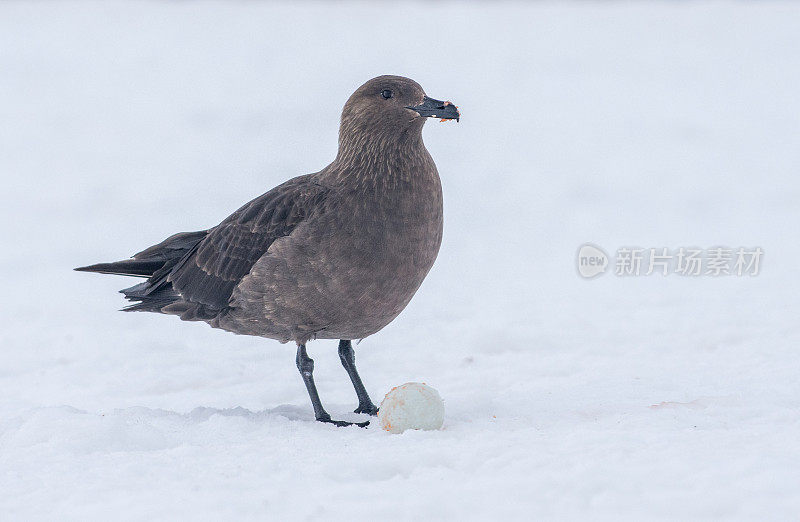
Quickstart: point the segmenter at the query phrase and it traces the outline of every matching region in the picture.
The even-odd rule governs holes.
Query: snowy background
[[[787,3],[345,4],[231,2],[43,3],[0,3],[0,217],[2,285],[0,345],[0,520],[441,519],[790,519],[800,514],[800,287],[798,283],[800,171],[800,5]],[[376,402],[394,385],[421,380],[439,389],[447,408],[444,430],[388,435],[377,427],[340,429],[316,423],[289,344],[232,335],[171,317],[117,312],[130,279],[72,272],[74,266],[121,259],[174,233],[213,226],[241,204],[292,176],[318,170],[334,158],[339,111],[352,90],[372,76],[388,73],[413,77],[434,97],[452,100],[463,110],[461,124],[429,122],[423,135],[444,180],[445,240],[436,265],[414,300],[396,321],[356,347],[361,375]],[[587,240],[603,247],[761,246],[765,253],[758,277],[577,277],[574,252]],[[322,398],[332,415],[354,420],[355,395],[330,340],[309,345]]]

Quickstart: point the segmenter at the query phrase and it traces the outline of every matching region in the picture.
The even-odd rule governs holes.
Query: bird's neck
[[[347,132],[344,128],[340,134],[338,156],[328,168],[335,176],[364,176],[396,179],[398,181],[411,181],[415,173],[432,162],[422,140],[421,129],[412,127],[403,131],[383,134],[379,131],[373,132]]]

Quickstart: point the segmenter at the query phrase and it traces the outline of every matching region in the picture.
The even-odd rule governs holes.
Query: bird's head
[[[378,139],[390,141],[419,134],[426,118],[431,117],[446,120],[459,120],[460,114],[456,106],[449,102],[444,102],[427,97],[420,85],[411,79],[399,76],[385,75],[369,80],[355,91],[346,102],[342,113],[340,133],[340,141],[350,137],[365,141]]]

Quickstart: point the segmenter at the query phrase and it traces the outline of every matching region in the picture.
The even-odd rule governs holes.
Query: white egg
[[[380,424],[383,429],[392,433],[401,433],[408,429],[427,430],[437,430],[442,427],[444,416],[444,405],[441,397],[435,389],[423,383],[410,382],[396,387],[388,392],[379,407],[378,417]]]

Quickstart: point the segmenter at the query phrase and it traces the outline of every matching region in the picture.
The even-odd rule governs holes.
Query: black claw
[[[370,421],[360,422],[349,422],[345,421],[333,420],[329,418],[318,418],[317,421],[332,424],[338,427],[356,426],[364,428],[370,424]]]
[[[353,413],[364,413],[373,416],[377,416],[378,412],[378,407],[371,403],[365,405],[360,405]]]

